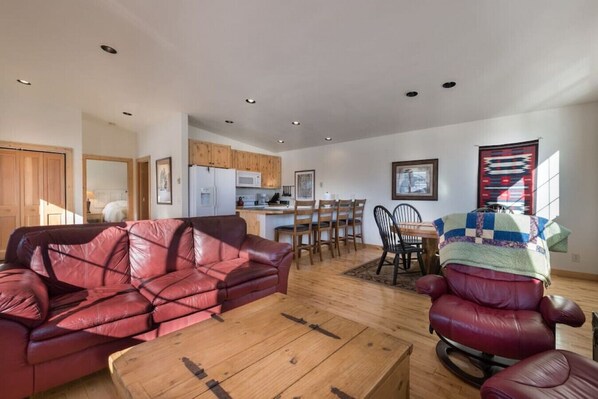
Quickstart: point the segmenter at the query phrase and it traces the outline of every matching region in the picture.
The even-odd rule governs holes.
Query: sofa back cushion
[[[193,235],[195,251],[195,262],[199,265],[205,265],[217,262],[238,258],[241,246],[246,236],[246,224],[245,220],[237,216],[216,216],[212,217],[197,217],[189,219],[193,228]]]
[[[126,230],[120,227],[108,226],[96,226],[90,225],[86,227],[65,227],[61,229],[42,230],[25,234],[22,239],[17,250],[17,254],[19,263],[29,265],[30,269],[42,277],[48,286],[50,295],[55,295],[108,285],[129,283],[130,279],[128,238]]]
[[[137,286],[145,280],[155,276],[163,275],[170,272],[194,267],[193,240],[192,229],[187,221],[174,219],[163,219],[159,220],[145,220],[134,223],[129,227],[130,257],[132,283]]]
[[[444,268],[443,272],[452,293],[460,297],[484,306],[501,309],[516,310],[537,310],[543,295],[543,284],[540,280],[529,277],[458,264],[449,264]]]

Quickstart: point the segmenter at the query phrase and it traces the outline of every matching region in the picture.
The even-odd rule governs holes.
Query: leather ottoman
[[[572,352],[561,350],[550,350],[530,357],[498,373],[486,381],[481,388],[481,398],[486,399],[517,399],[548,398],[579,399],[586,398],[590,399],[598,398],[598,363]]]

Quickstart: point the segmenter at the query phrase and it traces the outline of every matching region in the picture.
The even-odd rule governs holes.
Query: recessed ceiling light
[[[106,52],[112,54],[117,54],[117,50],[114,48],[110,46],[106,45],[100,45],[101,49]]]
[[[132,113],[128,112],[123,112],[124,115],[128,116],[132,116]]]
[[[293,121],[292,124],[293,125],[297,126],[301,124],[300,123],[299,121]]]
[[[233,124],[235,122],[231,120],[225,120],[225,122],[229,124]]]
[[[452,81],[448,82],[446,82],[442,84],[442,87],[445,88],[452,88],[456,86],[456,82]]]
[[[278,140],[276,141],[280,144],[283,144],[284,142],[284,140]]]
[[[327,137],[326,136],[325,141],[332,141],[332,138],[331,137]]]
[[[31,85],[31,82],[21,79],[17,79],[17,83],[18,82],[24,85]]]
[[[245,101],[250,104],[255,104],[256,102],[257,101],[251,98],[247,98]]]
[[[418,95],[418,92],[414,91],[411,91],[404,94],[408,97],[414,97]]]

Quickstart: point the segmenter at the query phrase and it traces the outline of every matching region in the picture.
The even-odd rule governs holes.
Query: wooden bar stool
[[[296,262],[297,269],[299,269],[299,259],[301,254],[301,250],[306,250],[309,252],[310,264],[313,265],[313,259],[312,254],[314,247],[312,240],[312,226],[315,201],[295,201],[294,216],[294,225],[289,225],[279,226],[275,228],[275,240],[279,242],[280,234],[286,234],[291,235],[294,254],[294,258]],[[303,244],[303,235],[307,235],[308,239],[308,244]]]
[[[360,238],[362,247],[366,247],[363,238],[363,218],[366,199],[357,199],[353,201],[352,214],[349,220],[349,225],[350,231],[347,236],[347,239],[353,241],[355,251],[357,251],[357,239]]]
[[[348,238],[349,218],[351,213],[352,207],[352,200],[340,200],[337,202],[336,213],[336,219],[334,223],[335,233],[335,243],[338,251],[338,255],[341,256],[340,247],[340,241],[344,242],[348,254],[350,251],[348,243]],[[343,233],[342,237],[340,234],[341,230]]]
[[[319,200],[317,222],[313,224],[314,232],[314,244],[315,248],[319,253],[320,261],[323,261],[322,252],[322,245],[327,245],[333,258],[335,257],[334,252],[334,234],[333,217],[335,209],[335,200]],[[327,233],[327,239],[322,239],[322,233]]]

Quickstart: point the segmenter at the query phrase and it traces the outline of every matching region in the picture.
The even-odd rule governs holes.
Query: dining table
[[[420,237],[422,240],[422,246],[423,252],[422,257],[424,262],[424,266],[426,274],[440,274],[440,265],[438,255],[437,256],[438,248],[439,238],[435,228],[432,222],[402,222],[398,224],[400,233],[404,235]]]

